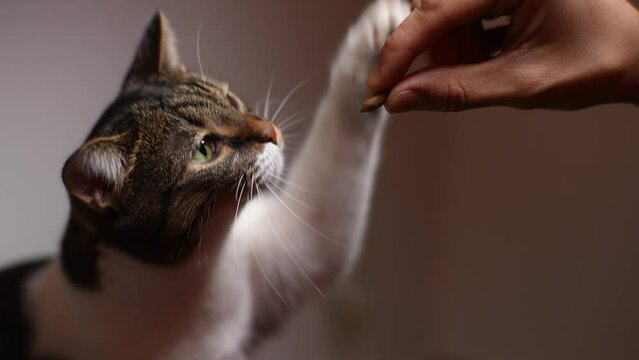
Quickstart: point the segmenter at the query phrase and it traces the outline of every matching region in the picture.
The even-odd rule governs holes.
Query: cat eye
[[[197,148],[193,153],[192,160],[199,163],[204,163],[212,161],[216,152],[216,148],[215,144],[211,141],[203,138],[200,142]]]

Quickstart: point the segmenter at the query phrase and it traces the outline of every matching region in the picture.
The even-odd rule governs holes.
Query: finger
[[[383,47],[378,65],[370,75],[367,86],[372,93],[376,93],[391,87],[399,81],[406,73],[414,59],[455,28],[481,18],[485,15],[503,7],[502,2],[512,3],[513,0],[458,0],[454,1],[440,0],[416,0],[413,11],[390,36]]]
[[[449,66],[462,63],[474,63],[490,59],[483,46],[482,39],[483,29],[480,21],[476,21],[457,28],[452,31],[439,41],[431,46],[426,53],[430,62],[430,66]]]
[[[502,0],[497,3],[495,7],[486,14],[486,18],[497,18],[503,16],[510,15],[519,7],[521,0]]]
[[[474,108],[497,105],[504,105],[518,107],[523,107],[519,102],[525,95],[524,87],[520,86],[522,83],[514,71],[509,68],[507,59],[499,57],[483,63],[426,69],[409,76],[396,86],[389,95],[386,107],[389,112],[393,113],[417,110],[450,111],[459,111]]]

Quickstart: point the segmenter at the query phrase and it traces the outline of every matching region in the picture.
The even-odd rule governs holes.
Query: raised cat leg
[[[379,0],[371,4],[349,31],[332,66],[329,87],[318,108],[311,131],[288,176],[279,184],[266,184],[258,194],[262,198],[251,203],[236,224],[234,235],[247,245],[246,254],[251,261],[255,311],[258,326],[270,326],[284,313],[307,296],[320,293],[355,262],[360,252],[379,155],[384,126],[387,115],[383,110],[370,114],[359,114],[361,102],[366,98],[365,81],[386,38],[409,13],[409,4],[399,0]]]

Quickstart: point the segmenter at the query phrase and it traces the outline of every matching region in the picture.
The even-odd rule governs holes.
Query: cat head
[[[67,161],[63,170],[63,180],[71,199],[73,219],[98,241],[117,248],[145,261],[159,263],[174,263],[188,259],[198,245],[204,232],[225,236],[236,210],[236,188],[240,181],[259,183],[278,177],[283,168],[282,135],[274,124],[251,113],[241,99],[229,90],[227,85],[187,71],[180,61],[173,32],[163,14],[158,13],[151,21],[138,48],[132,65],[125,78],[120,94],[100,118],[84,144]]]

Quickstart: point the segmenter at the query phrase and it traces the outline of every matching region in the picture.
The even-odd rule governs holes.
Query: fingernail
[[[422,109],[424,105],[423,102],[422,96],[418,93],[412,90],[404,90],[399,93],[394,97],[387,103],[387,107],[390,112],[398,112],[414,110]]]

